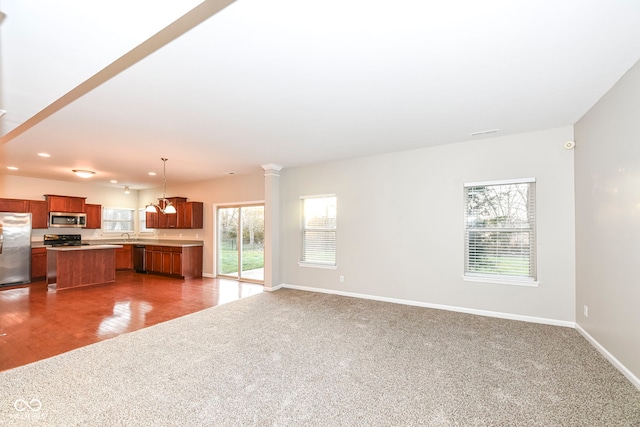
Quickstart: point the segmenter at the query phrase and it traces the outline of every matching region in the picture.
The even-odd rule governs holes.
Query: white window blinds
[[[536,280],[535,180],[519,180],[515,181],[485,184],[465,184],[465,276],[483,276],[530,281]]]
[[[315,196],[313,197],[303,197],[301,201],[302,205],[301,209],[302,213],[301,219],[302,239],[302,257],[301,261],[305,263],[336,266],[336,232],[337,228],[336,219],[337,219],[336,200],[336,196]]]
[[[103,221],[102,228],[104,232],[134,232],[134,209],[112,208],[107,208],[103,208],[102,219]]]

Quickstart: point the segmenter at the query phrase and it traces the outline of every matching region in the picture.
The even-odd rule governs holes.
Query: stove
[[[75,246],[88,245],[88,243],[82,243],[81,234],[45,234],[43,240],[43,244],[54,247],[65,246]]]

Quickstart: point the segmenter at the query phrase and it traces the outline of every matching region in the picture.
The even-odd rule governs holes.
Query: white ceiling
[[[0,108],[8,112],[1,119],[0,173],[64,180],[80,180],[69,172],[75,168],[95,170],[92,182],[108,184],[111,179],[138,189],[161,186],[162,157],[167,157],[167,180],[174,183],[212,179],[227,174],[261,172],[260,164],[275,163],[286,167],[469,140],[472,132],[501,129],[495,136],[572,125],[640,58],[640,2],[636,0],[485,0],[418,1],[342,0],[305,1],[295,0],[222,0],[199,2],[194,0],[18,1],[0,0],[0,10],[7,15],[0,25]],[[37,157],[38,152],[49,152],[50,158]]]

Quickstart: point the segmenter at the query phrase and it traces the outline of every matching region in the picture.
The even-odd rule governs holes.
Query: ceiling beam
[[[50,116],[143,59],[216,14],[229,5],[235,2],[235,0],[206,0],[172,23],[94,75],[77,86],[5,135],[0,140],[0,144],[5,144],[39,123]]]

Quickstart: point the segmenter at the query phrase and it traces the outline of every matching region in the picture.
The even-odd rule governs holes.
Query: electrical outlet
[[[339,277],[339,281],[340,283],[344,283],[345,279],[343,275],[342,275],[340,276]]]
[[[588,317],[588,306],[586,305],[584,305],[583,308],[584,317]]]

